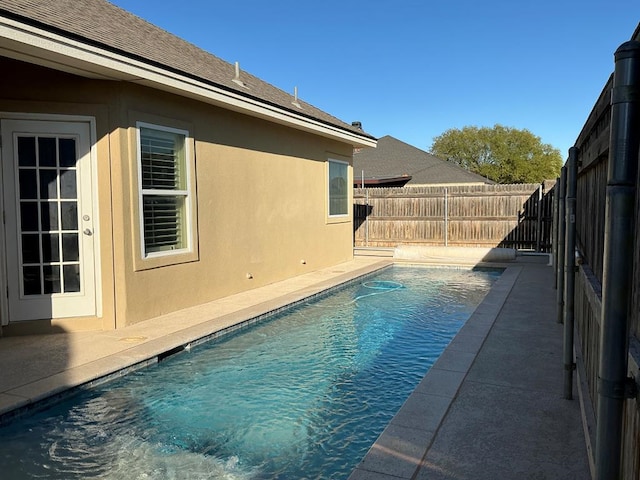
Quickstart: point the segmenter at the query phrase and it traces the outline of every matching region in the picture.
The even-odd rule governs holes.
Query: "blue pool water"
[[[62,479],[87,478],[122,479],[346,479],[392,417],[479,303],[501,271],[495,270],[430,269],[415,267],[393,267],[322,298],[294,308],[261,323],[171,357],[158,364],[65,400],[46,410],[18,420],[0,428],[0,477],[9,479],[32,478]]]

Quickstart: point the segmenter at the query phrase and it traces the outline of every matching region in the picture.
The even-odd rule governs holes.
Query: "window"
[[[329,210],[329,216],[344,216],[348,215],[348,163],[331,159],[328,160],[328,188]]]
[[[188,132],[180,130],[147,124],[138,123],[138,163],[140,187],[140,199],[142,250],[143,257],[158,256],[189,251],[190,247],[190,217],[189,213],[190,195],[190,187],[188,163],[187,138]]]

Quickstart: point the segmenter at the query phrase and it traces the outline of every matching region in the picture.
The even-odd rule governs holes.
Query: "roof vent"
[[[353,127],[357,129],[362,130],[362,123],[359,121],[353,121],[352,124]]]
[[[235,62],[235,76],[232,81],[237,84],[243,87],[247,87],[245,83],[240,79],[240,71],[239,62]]]
[[[296,85],[294,88],[294,99],[292,102],[293,105],[299,108],[302,108],[299,102],[298,101],[298,88]]]

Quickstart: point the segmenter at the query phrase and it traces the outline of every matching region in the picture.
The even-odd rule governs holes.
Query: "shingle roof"
[[[409,175],[413,178],[407,184],[426,184],[495,183],[486,178],[468,171],[451,162],[443,160],[415,147],[401,141],[391,136],[385,136],[378,139],[377,148],[362,148],[354,152],[354,177],[359,177],[364,169],[364,179],[396,177],[403,175]]]
[[[235,75],[235,66],[176,36],[104,0],[0,0],[0,15],[114,52],[211,84],[295,113],[370,138],[374,138],[355,127],[299,99],[300,109],[292,104],[293,96],[242,70],[240,77],[245,86],[232,82]]]

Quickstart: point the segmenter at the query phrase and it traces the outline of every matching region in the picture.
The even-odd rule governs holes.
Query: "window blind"
[[[140,147],[144,248],[146,254],[186,248],[186,220],[185,216],[186,200],[188,195],[186,177],[186,161],[184,152],[185,136],[177,133],[142,127],[140,131]]]

